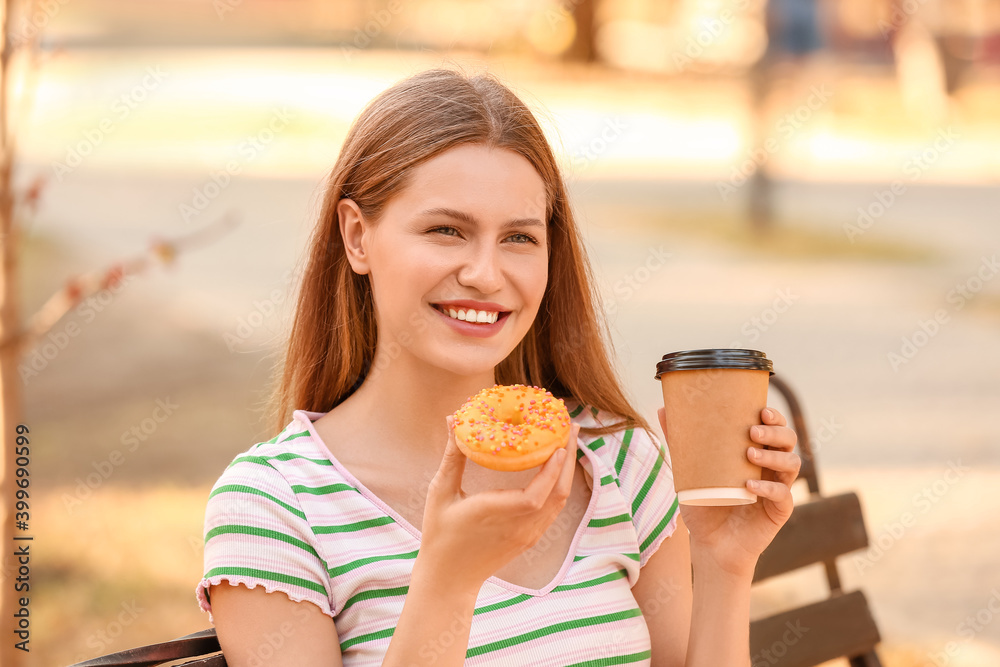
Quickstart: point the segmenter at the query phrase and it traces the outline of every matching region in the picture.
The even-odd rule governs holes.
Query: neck
[[[484,388],[492,386],[495,382],[493,369],[484,374],[461,375],[427,365],[412,357],[403,354],[381,368],[377,365],[370,371],[361,386],[343,404],[351,404],[351,412],[366,425],[366,430],[384,444],[397,443],[393,450],[400,453],[404,461],[410,458],[440,460],[448,438],[446,416],[458,409],[468,398]]]

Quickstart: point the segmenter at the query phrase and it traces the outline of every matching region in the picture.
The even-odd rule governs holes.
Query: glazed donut
[[[516,384],[512,385],[497,385],[484,389],[467,400],[454,414],[453,427],[459,449],[476,464],[498,471],[519,471],[541,465],[559,448],[563,446],[570,431],[570,417],[563,401],[542,388]]]

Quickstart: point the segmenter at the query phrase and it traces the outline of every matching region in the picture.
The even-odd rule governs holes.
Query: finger
[[[764,499],[771,501],[773,507],[769,509],[765,502],[765,508],[772,520],[779,525],[783,524],[791,514],[793,509],[793,501],[790,488],[787,484],[775,481],[757,480],[747,480],[747,487],[751,492]]]
[[[757,443],[781,450],[788,451],[794,451],[797,441],[797,436],[793,430],[786,426],[777,426],[755,425],[750,427],[750,436],[751,440]]]
[[[574,423],[571,427],[567,442],[564,447],[566,454],[555,489],[557,493],[568,496],[573,481],[577,458],[579,424]]]
[[[446,419],[448,430],[448,439],[438,471],[435,476],[444,489],[456,494],[460,493],[462,479],[467,458],[459,448],[453,426],[455,421],[450,414]]]
[[[784,416],[774,408],[767,407],[762,410],[761,414],[763,423],[773,425],[782,426],[786,426],[787,422]]]
[[[776,450],[765,450],[755,447],[748,447],[748,457],[751,462],[761,467],[778,473],[777,480],[791,482],[796,479],[801,465],[801,459],[796,453]]]
[[[657,411],[658,418],[665,441],[667,438],[667,431],[665,419],[665,407],[660,407]]]
[[[534,512],[544,506],[546,500],[550,495],[559,478],[568,454],[567,450],[563,447],[556,449],[543,465],[540,471],[520,493],[514,491],[510,494],[516,498],[516,506],[512,511],[524,513]]]

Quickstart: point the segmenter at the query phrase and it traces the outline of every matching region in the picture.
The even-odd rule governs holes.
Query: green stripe
[[[246,485],[238,484],[228,484],[219,487],[210,493],[209,499],[220,493],[227,492],[236,492],[247,493],[261,496],[267,498],[298,517],[302,519],[306,518],[304,512],[290,505],[267,493]]]
[[[347,524],[335,525],[322,525],[313,527],[313,532],[318,535],[345,532],[353,532],[396,522],[390,515],[376,518]]]
[[[592,406],[591,408],[591,412],[592,414],[595,418],[598,416],[599,412],[597,408]]]
[[[205,539],[206,543],[212,538],[218,535],[225,534],[243,534],[269,538],[285,542],[292,545],[296,546],[309,553],[321,561],[323,560],[312,546],[302,540],[278,531],[252,526],[227,524],[218,526],[207,532]]]
[[[582,411],[584,407],[582,403],[575,409],[571,412],[570,413],[570,417],[572,418],[578,416]]]
[[[307,430],[294,434],[280,441],[282,443],[286,442],[302,437],[306,437],[310,435],[310,432]]]
[[[316,582],[298,577],[276,572],[253,568],[237,567],[216,567],[207,572],[204,576],[208,578],[218,575],[236,575],[281,582],[298,586],[312,590],[322,594],[327,597],[329,594],[324,586]]]
[[[346,649],[356,644],[383,638],[390,637],[394,634],[395,627],[361,635],[342,642],[340,645],[342,654]]]
[[[370,599],[399,596],[407,594],[408,590],[408,586],[395,587],[397,588],[367,590],[357,594],[348,599],[341,611],[342,612],[357,602]]]
[[[587,527],[601,527],[627,522],[631,520],[631,515],[624,513],[616,516],[590,520]]]
[[[627,571],[622,569],[615,572],[592,579],[572,584],[564,584],[553,588],[551,593],[592,587],[600,584],[627,576]],[[510,599],[478,608],[474,610],[474,615],[497,610],[531,599],[531,595],[521,594]],[[583,557],[575,557],[574,562],[578,560]]]
[[[640,554],[636,553],[635,554],[631,553],[627,553],[625,554],[621,554],[632,559],[639,563],[640,560]]]
[[[314,495],[326,495],[346,490],[352,490],[360,493],[360,491],[351,485],[343,483],[336,483],[319,487],[311,487],[303,485],[292,485],[291,488],[296,493],[304,493]]]
[[[602,667],[632,663],[641,661],[651,657],[651,650],[647,650],[641,652],[618,656],[605,657],[572,664],[566,667]]]
[[[615,478],[611,475],[610,474],[601,478],[601,485],[607,485],[613,483],[615,483]]]
[[[646,539],[642,543],[640,546],[640,551],[645,551],[647,547],[651,544],[667,525],[673,517],[679,506],[678,498],[675,496],[673,503],[664,517]]]
[[[255,463],[263,465],[269,465],[271,460],[285,461],[295,459],[302,459],[323,466],[333,466],[332,462],[327,459],[318,459],[310,458],[300,454],[292,452],[285,452],[280,454],[268,456],[260,455],[242,455],[234,459],[227,468],[238,463],[244,462]]]
[[[622,467],[626,457],[633,434],[633,429],[627,429],[624,434],[622,442],[615,465],[616,474],[620,476]]]
[[[602,447],[605,443],[603,438],[598,438],[593,441],[584,445],[584,446],[592,451],[594,451]],[[584,456],[584,451],[583,453],[582,448],[578,448],[577,453],[577,458],[578,460]]]
[[[517,604],[531,598],[531,596],[526,594],[521,594],[509,599],[474,609],[473,615],[490,612]]]
[[[331,577],[335,577],[373,562],[377,562],[391,560],[415,559],[418,553],[418,549],[413,551],[401,554],[394,554],[386,556],[375,556],[359,559],[337,567],[328,569],[328,572]]]
[[[645,481],[634,500],[632,506],[632,514],[635,515],[639,507],[642,503],[653,484],[658,472],[662,465],[663,459],[658,456],[651,472]]]
[[[612,613],[572,620],[543,627],[533,631],[468,649],[465,658],[473,657],[502,649],[549,635],[576,628],[598,625],[643,615],[639,608]]]
[[[592,587],[610,581],[616,580],[627,576],[627,570],[620,569],[615,572],[610,573],[591,580],[581,582],[574,584],[561,585],[554,588],[553,592],[559,591],[574,590]]]

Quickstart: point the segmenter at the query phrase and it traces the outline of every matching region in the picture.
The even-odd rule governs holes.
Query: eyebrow
[[[473,216],[465,212],[445,207],[438,207],[423,211],[418,215],[425,216],[432,216],[441,215],[454,218],[471,225],[480,225],[479,221]],[[520,218],[509,220],[502,225],[503,229],[522,226],[535,227],[542,227],[546,226],[538,218]]]

